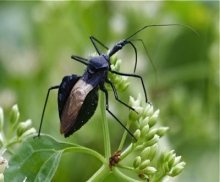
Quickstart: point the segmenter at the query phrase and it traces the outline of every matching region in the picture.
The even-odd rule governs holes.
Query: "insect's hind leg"
[[[100,55],[101,54],[98,48],[96,43],[97,43],[103,47],[107,50],[109,50],[109,48],[96,38],[94,36],[90,36],[90,39],[98,54]]]
[[[107,83],[109,83],[112,89],[116,100],[128,108],[136,112],[135,109],[130,106],[124,102],[120,100],[118,96],[117,91],[114,85],[110,80],[106,80]]]
[[[59,87],[59,85],[55,85],[57,86],[53,86],[49,88],[47,93],[44,105],[42,114],[39,128],[38,135],[37,135],[39,138],[41,130],[44,116],[45,111],[47,104],[47,103],[49,96],[51,90],[58,89]]]
[[[122,76],[126,76],[138,78],[141,80],[142,85],[145,97],[145,99],[146,103],[150,103],[148,101],[146,89],[144,84],[143,79],[141,76],[134,74],[123,73],[112,70],[109,71],[111,72]]]
[[[106,102],[106,109],[111,116],[126,130],[130,135],[131,136],[137,141],[137,140],[133,134],[128,130],[130,129],[127,129],[121,121],[109,110],[108,96],[108,92],[104,86],[103,84],[100,88],[105,94]]]

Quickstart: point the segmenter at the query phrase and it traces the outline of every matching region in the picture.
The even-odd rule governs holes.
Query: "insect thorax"
[[[109,70],[109,60],[106,55],[102,55],[98,56],[95,56],[91,58],[90,58],[89,62],[88,69],[95,72],[97,71],[104,70]]]

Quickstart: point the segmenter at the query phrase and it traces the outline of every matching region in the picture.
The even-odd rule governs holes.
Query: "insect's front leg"
[[[106,109],[109,113],[122,127],[136,140],[137,140],[133,134],[132,134],[130,130],[129,132],[129,128],[128,130],[121,121],[109,110],[108,94],[108,92],[106,88],[105,89],[104,85],[101,85],[100,88],[105,94],[106,100]]]
[[[106,83],[109,83],[112,89],[116,100],[128,108],[136,112],[135,109],[130,106],[124,102],[120,100],[118,96],[117,91],[114,85],[110,80],[106,79]]]
[[[118,72],[113,70],[109,70],[109,71],[118,75],[125,76],[127,76],[137,78],[141,80],[142,85],[145,97],[146,103],[148,103],[148,101],[146,89],[144,84],[143,79],[140,75],[132,74]]]
[[[44,116],[45,111],[47,104],[47,103],[49,96],[51,90],[58,89],[60,85],[55,85],[57,86],[53,86],[49,88],[47,93],[44,105],[42,114],[39,128],[38,135],[37,135],[39,138],[41,130]]]

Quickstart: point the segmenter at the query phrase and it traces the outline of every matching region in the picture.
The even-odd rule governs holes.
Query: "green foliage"
[[[65,148],[74,146],[75,145],[64,143],[58,142],[54,139],[48,136],[42,136],[39,138],[35,138],[31,137],[23,143],[21,148],[15,154],[10,161],[10,167],[6,170],[5,177],[5,181],[23,181],[26,179],[29,181],[50,181],[54,175],[58,166],[61,156],[61,155]]]

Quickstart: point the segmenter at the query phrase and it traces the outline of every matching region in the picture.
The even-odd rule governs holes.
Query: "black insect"
[[[145,26],[134,33],[127,38],[115,44],[112,49],[110,49],[97,39],[91,35],[90,39],[92,43],[98,54],[98,56],[93,56],[88,60],[84,58],[77,56],[72,56],[71,58],[87,66],[86,70],[82,76],[75,75],[65,76],[60,84],[49,88],[47,94],[44,106],[39,129],[38,136],[40,136],[41,126],[42,128],[43,119],[49,95],[51,90],[58,89],[58,103],[59,115],[61,124],[60,131],[65,137],[69,136],[79,129],[91,118],[95,111],[98,103],[98,89],[100,89],[105,93],[106,101],[106,109],[119,123],[131,136],[135,138],[133,135],[114,114],[110,111],[109,107],[108,98],[108,93],[106,89],[104,84],[106,83],[110,85],[114,93],[115,99],[122,104],[128,108],[134,110],[133,108],[122,101],[118,97],[117,90],[112,82],[108,78],[108,72],[123,76],[134,77],[140,80],[142,85],[145,98],[146,102],[148,101],[147,96],[146,89],[142,77],[136,74],[123,73],[112,70],[111,69],[110,57],[116,53],[120,50],[126,45],[131,45],[134,50],[135,54],[135,61],[134,72],[135,72],[137,64],[137,50],[135,46],[132,42],[131,38],[135,36],[136,34],[149,27],[160,26],[164,26],[175,25],[173,24],[168,24],[164,25],[151,25]],[[107,50],[109,50],[107,54],[102,54],[96,45],[98,44]]]

